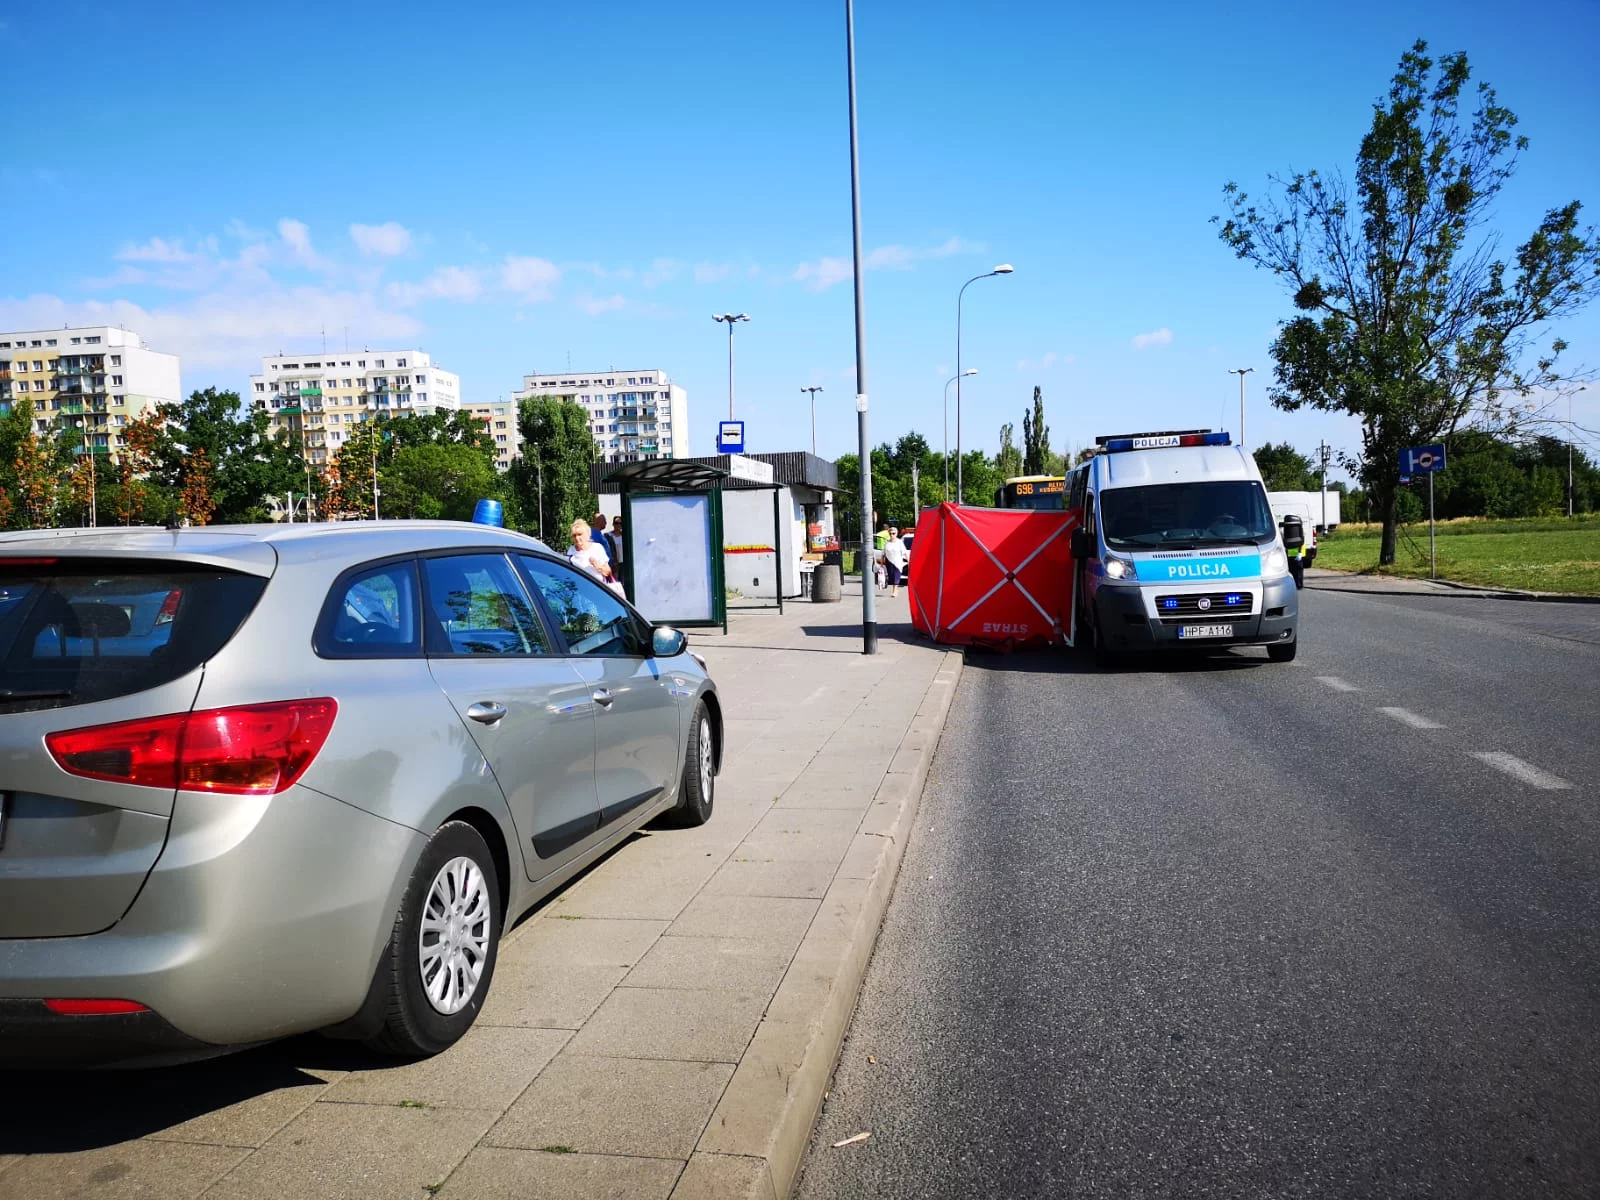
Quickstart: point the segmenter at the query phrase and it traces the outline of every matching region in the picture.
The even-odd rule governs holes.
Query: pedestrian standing
[[[609,558],[603,546],[592,538],[594,531],[590,524],[580,519],[574,521],[570,530],[572,543],[566,557],[577,567],[596,577],[609,588],[622,595],[622,585],[613,572]]]
[[[606,531],[607,519],[604,514],[598,512],[590,519],[591,531],[591,541],[599,545],[605,550],[609,561],[616,561],[615,549],[610,536]]]
[[[905,568],[909,561],[910,553],[901,536],[898,527],[891,526],[888,532],[889,536],[884,549],[885,568],[891,599],[897,598],[900,584]]]

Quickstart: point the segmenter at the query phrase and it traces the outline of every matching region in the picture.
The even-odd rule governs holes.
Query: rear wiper
[[[0,702],[11,701],[23,701],[45,699],[69,699],[75,697],[76,693],[71,690],[54,690],[50,689],[30,690],[16,690],[0,689]]]

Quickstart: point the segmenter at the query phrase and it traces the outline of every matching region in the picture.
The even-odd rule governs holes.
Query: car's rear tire
[[[705,824],[711,817],[714,803],[715,777],[714,746],[708,709],[703,701],[696,703],[691,719],[678,803],[668,814],[671,823],[681,827],[693,827]]]
[[[493,856],[481,833],[467,823],[452,820],[439,829],[424,848],[403,896],[374,986],[382,993],[384,1018],[380,1031],[365,1040],[371,1048],[398,1056],[423,1057],[442,1052],[464,1035],[479,1013],[492,981],[502,923],[498,874]]]
[[[1286,643],[1275,643],[1267,645],[1267,652],[1270,661],[1280,663],[1294,661],[1297,651],[1297,639]]]

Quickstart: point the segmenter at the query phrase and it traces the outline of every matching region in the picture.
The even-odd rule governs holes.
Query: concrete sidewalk
[[[0,1101],[0,1195],[124,1197],[519,1197],[782,1197],[787,1194],[839,1049],[959,673],[962,657],[911,635],[904,598],[879,603],[884,638],[875,657],[860,654],[859,595],[847,582],[845,603],[734,613],[729,634],[691,632],[691,644],[707,656],[728,713],[728,747],[712,820],[699,830],[644,832],[556,896],[505,939],[490,997],[477,1024],[452,1051],[426,1062],[397,1066],[344,1045],[309,1037],[208,1063],[156,1072],[15,1078]]]

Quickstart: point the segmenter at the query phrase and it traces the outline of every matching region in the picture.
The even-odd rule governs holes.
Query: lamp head
[[[1001,275],[1013,273],[1014,269],[1012,265],[1008,263],[1004,263],[995,267],[991,273],[997,275]]]
[[[977,368],[966,369],[962,374],[964,376],[971,376],[979,373]]]

